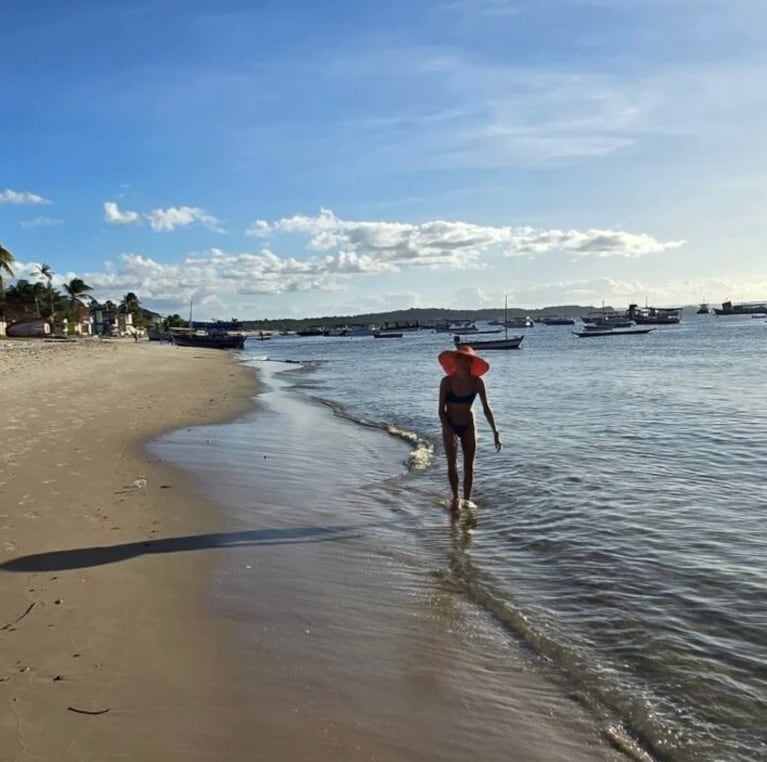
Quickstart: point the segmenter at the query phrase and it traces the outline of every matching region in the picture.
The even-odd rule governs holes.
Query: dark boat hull
[[[468,345],[480,353],[487,350],[506,350],[519,349],[525,336],[518,336],[495,340],[474,341],[470,338],[464,339],[460,336],[454,336],[454,343],[457,345]]]
[[[574,335],[580,338],[591,337],[630,335],[646,334],[656,329],[653,328],[644,328],[638,329],[634,328],[632,329],[600,330],[595,330],[579,332],[573,332]]]
[[[222,349],[243,349],[246,339],[245,335],[214,334],[202,335],[179,335],[173,335],[173,343],[179,346],[190,347]]]
[[[763,303],[735,303],[729,302],[723,302],[721,308],[714,308],[714,313],[719,316],[726,315],[747,315],[767,312],[767,304]]]

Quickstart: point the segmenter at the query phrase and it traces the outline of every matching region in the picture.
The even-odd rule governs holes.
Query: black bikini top
[[[476,397],[477,393],[475,390],[466,395],[461,395],[455,394],[452,390],[448,390],[446,397],[446,402],[450,403],[467,404],[472,404]]]

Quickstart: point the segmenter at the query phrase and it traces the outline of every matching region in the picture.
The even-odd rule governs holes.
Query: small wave
[[[410,472],[423,472],[434,462],[434,444],[429,440],[412,431],[384,422],[376,422],[354,415],[347,410],[338,402],[312,394],[310,396],[321,404],[330,408],[335,415],[355,424],[384,431],[390,435],[412,444],[413,448],[409,454],[406,464]],[[278,360],[274,362],[290,363],[295,366],[294,372],[308,373],[323,365],[322,361],[312,360]],[[305,392],[312,388],[311,385],[295,383],[294,388],[301,389]],[[254,358],[250,356],[249,360],[262,360],[269,361],[268,356]]]
[[[409,470],[418,472],[426,470],[434,460],[434,444],[427,439],[414,432],[389,423],[372,421],[352,414],[337,402],[319,397],[313,397],[320,403],[330,408],[335,415],[357,425],[379,430],[412,444],[413,448],[409,454],[407,464]]]
[[[656,758],[647,752],[632,736],[625,728],[618,724],[603,729],[603,734],[610,743],[634,762],[657,762]]]
[[[409,455],[409,469],[413,471],[424,471],[433,463],[434,457],[434,445],[414,432],[403,429],[393,425],[387,425],[386,429],[390,435],[403,439],[413,444],[414,448]]]

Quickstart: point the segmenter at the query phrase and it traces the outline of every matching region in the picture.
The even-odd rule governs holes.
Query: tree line
[[[17,279],[14,285],[6,288],[6,279],[15,277],[13,266],[15,259],[9,250],[0,243],[0,315],[4,312],[5,305],[9,303],[24,304],[34,304],[37,317],[55,320],[66,318],[71,322],[77,319],[76,309],[81,297],[86,296],[93,289],[83,279],[76,277],[63,284],[63,293],[53,287],[53,277],[55,273],[49,264],[43,263],[34,266],[33,270],[29,275],[37,278],[34,282],[24,278]],[[139,299],[134,292],[127,292],[118,305],[108,299],[103,306],[105,311],[131,313],[133,320],[133,325],[140,328],[146,327],[147,321]]]

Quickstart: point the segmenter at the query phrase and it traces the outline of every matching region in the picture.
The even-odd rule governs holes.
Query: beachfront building
[[[3,307],[3,324],[0,328],[0,335],[11,337],[44,337],[52,335],[93,335],[93,319],[89,308],[76,298],[68,304],[66,314],[62,309],[55,310],[52,317],[46,309],[47,305],[39,297],[33,298],[26,294],[20,295],[12,292]],[[41,311],[47,314],[41,316]]]
[[[93,322],[93,330],[96,335],[109,336],[131,336],[138,332],[133,323],[133,316],[130,312],[121,310],[110,301],[103,305],[94,301],[90,307],[90,312]]]
[[[61,333],[67,335],[70,333],[77,335],[84,335],[88,336],[93,335],[93,326],[94,322],[89,308],[77,299],[72,308],[72,318],[71,322],[65,317],[61,322]]]

